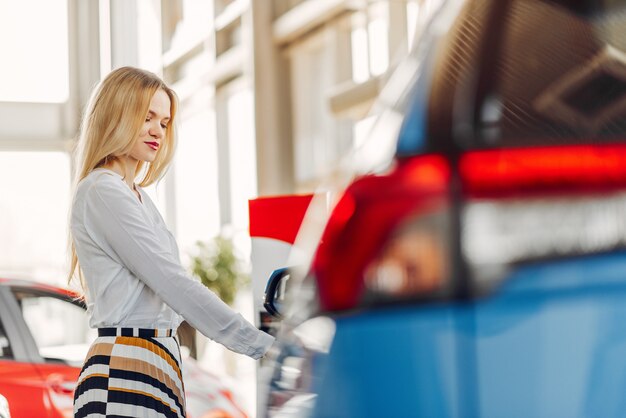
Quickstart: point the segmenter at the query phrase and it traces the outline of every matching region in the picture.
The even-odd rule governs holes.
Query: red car
[[[0,393],[7,399],[12,418],[56,418],[73,416],[73,393],[84,357],[92,340],[96,338],[96,331],[89,328],[84,304],[72,293],[64,289],[29,281],[0,279]],[[232,392],[220,382],[218,378],[201,369],[190,357],[184,361],[183,371],[187,400],[187,413],[189,418],[247,418],[237,403]]]

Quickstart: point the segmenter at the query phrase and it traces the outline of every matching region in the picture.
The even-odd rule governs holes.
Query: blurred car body
[[[89,328],[84,305],[73,293],[56,287],[29,281],[0,279],[0,393],[7,398],[13,418],[50,417],[73,417],[73,395],[82,363],[90,344],[96,336],[96,331]],[[183,370],[188,418],[246,418],[247,416],[239,406],[231,390],[220,382],[218,378],[201,369],[193,358],[184,358]]]
[[[621,394],[626,387],[626,328],[622,327],[626,302],[626,1],[520,0],[453,0],[445,2],[423,33],[411,56],[394,72],[381,99],[385,107],[363,149],[356,152],[355,163],[367,162],[371,169],[343,185],[324,226],[312,226],[320,213],[305,217],[298,255],[290,274],[284,319],[267,394],[266,416],[321,417],[555,417],[622,416],[626,407]]]

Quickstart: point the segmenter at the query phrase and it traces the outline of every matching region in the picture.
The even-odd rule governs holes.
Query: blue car
[[[306,216],[297,244],[301,247],[295,266],[270,280],[267,303],[283,318],[266,398],[266,417],[522,417],[626,417],[626,0],[449,0],[436,13],[408,58],[394,73],[382,94],[387,107],[379,117],[365,146],[356,153],[355,164],[369,164],[369,171],[355,168],[356,175],[339,192],[324,225],[313,226],[320,214]],[[288,289],[279,307],[275,299]]]

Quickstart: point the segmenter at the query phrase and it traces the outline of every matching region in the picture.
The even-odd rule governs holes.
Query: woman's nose
[[[156,138],[162,138],[164,133],[164,129],[159,125],[161,124],[155,124],[157,125],[151,127],[149,131],[150,135]]]

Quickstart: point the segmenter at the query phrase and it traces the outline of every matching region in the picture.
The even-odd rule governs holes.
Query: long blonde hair
[[[143,126],[153,96],[161,88],[170,98],[170,121],[155,159],[144,168],[144,162],[140,162],[134,174],[135,178],[143,170],[145,174],[138,184],[143,187],[149,186],[163,177],[173,157],[176,144],[176,131],[175,120],[178,104],[177,95],[160,78],[151,72],[131,67],[121,67],[108,74],[94,90],[85,109],[75,156],[76,166],[76,173],[74,181],[74,189],[92,170],[118,160],[118,158],[129,154]],[[81,284],[84,288],[83,274],[80,268],[72,234],[70,228],[69,235],[70,269],[67,283],[70,283],[77,273]]]

